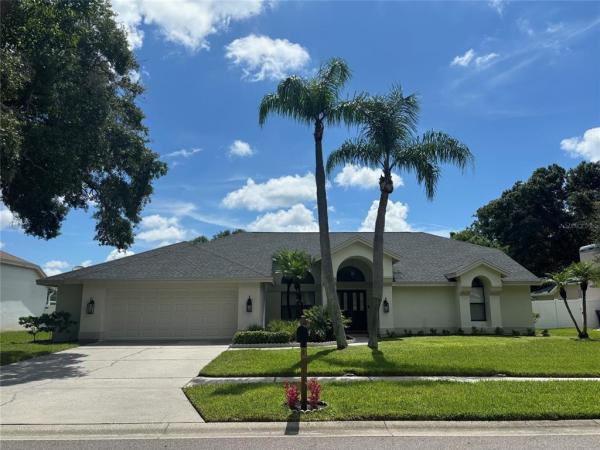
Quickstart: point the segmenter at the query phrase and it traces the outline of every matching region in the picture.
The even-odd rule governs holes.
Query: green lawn
[[[415,337],[384,341],[380,345],[380,352],[372,352],[367,346],[351,346],[341,352],[333,348],[314,347],[308,349],[309,359],[309,375],[341,375],[349,373],[360,375],[460,375],[487,376],[501,374],[521,376],[600,376],[600,340],[581,341],[565,337],[506,337],[484,336],[447,336],[441,337]],[[223,353],[201,370],[200,374],[206,376],[287,376],[299,374],[299,350],[230,350]]]
[[[559,328],[557,329],[549,329],[550,335],[553,336],[557,336],[570,337],[577,338],[577,332],[575,328]],[[591,339],[600,339],[600,330],[596,330],[594,329],[588,328],[588,333]],[[542,329],[537,329],[536,331],[541,333]]]
[[[23,360],[56,352],[78,346],[76,343],[50,343],[48,333],[39,333],[35,339],[39,342],[34,343],[31,336],[25,331],[5,331],[0,334],[0,365],[4,365]]]
[[[323,410],[305,415],[291,412],[283,405],[284,398],[283,387],[279,384],[246,384],[200,385],[184,390],[189,399],[207,422],[226,421],[347,420],[499,420],[554,419],[590,419],[600,417],[600,382],[583,381],[563,382],[497,382],[461,383],[428,381],[424,382],[342,382],[323,383],[322,399],[330,405]]]

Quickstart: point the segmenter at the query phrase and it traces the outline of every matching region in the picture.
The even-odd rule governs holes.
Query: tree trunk
[[[368,342],[368,346],[373,349],[378,349],[379,315],[379,311],[383,296],[384,271],[383,262],[384,233],[385,227],[386,212],[389,194],[389,189],[387,186],[387,180],[382,179],[380,182],[381,187],[380,192],[380,198],[375,225],[373,241],[373,284],[372,297],[368,299],[367,312],[367,325],[369,338]]]
[[[347,341],[336,291],[333,271],[329,232],[327,203],[326,192],[326,181],[322,149],[323,125],[321,121],[316,121],[314,134],[316,167],[315,174],[316,185],[321,259],[321,281],[324,288],[327,299],[327,304],[335,335],[338,349],[343,349],[347,347]]]
[[[290,295],[291,283],[287,283],[286,300],[287,310],[288,316],[288,320],[292,320],[293,319],[291,310],[290,299]]]
[[[580,338],[585,339],[589,337],[587,330],[587,308],[586,297],[587,287],[587,282],[583,282],[582,284],[581,282],[582,298],[582,305],[583,325],[583,329],[581,334],[580,332]]]
[[[559,292],[560,292],[560,295],[564,302],[569,315],[575,326],[579,337],[580,336],[582,335],[581,331],[573,314],[568,304],[567,298],[567,294],[564,288],[561,288]]]

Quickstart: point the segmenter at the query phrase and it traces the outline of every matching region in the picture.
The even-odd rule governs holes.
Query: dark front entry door
[[[349,329],[350,332],[367,332],[367,303],[366,305],[367,298],[365,290],[338,290],[338,295],[340,308],[345,316],[352,319]]]

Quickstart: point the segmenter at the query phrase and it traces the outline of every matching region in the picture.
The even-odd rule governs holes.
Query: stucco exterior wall
[[[32,315],[38,316],[47,311],[45,309],[47,297],[47,287],[37,285],[36,280],[40,278],[40,274],[36,271],[32,269],[5,264],[0,264],[0,330],[20,330],[24,329],[18,323],[19,317]]]
[[[530,297],[530,290],[528,286],[504,286],[500,295],[500,301],[503,325],[504,329],[518,329],[522,331],[534,327],[532,304]]]
[[[62,311],[67,312],[71,315],[71,319],[77,323],[68,330],[68,331],[60,333],[58,332],[53,335],[55,341],[68,341],[78,339],[79,333],[79,325],[81,313],[82,293],[83,289],[83,285],[64,285],[58,287],[56,305],[56,311]]]
[[[393,300],[390,312],[393,318],[392,330],[401,333],[406,329],[417,331],[423,329],[426,333],[431,328],[436,328],[439,334],[444,328],[452,332],[460,326],[454,286],[425,286],[421,287],[409,286],[404,287],[394,286],[392,290]],[[383,332],[390,328],[384,328],[384,318],[381,322],[381,327]],[[380,317],[386,318],[387,314],[381,313]],[[389,327],[389,323],[386,319],[385,324]]]

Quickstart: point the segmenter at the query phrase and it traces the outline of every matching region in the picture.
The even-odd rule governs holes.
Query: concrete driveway
[[[190,344],[186,343],[159,343],[152,345],[146,343],[100,344],[88,345],[9,365],[0,367],[0,424],[58,424],[188,422],[198,422],[202,419],[188,401],[181,389],[200,369],[226,349],[227,345]]]

